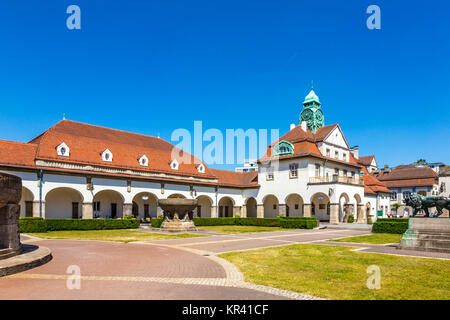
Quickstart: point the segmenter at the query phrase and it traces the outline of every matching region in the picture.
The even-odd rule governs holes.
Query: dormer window
[[[274,148],[274,156],[281,156],[293,154],[294,150],[294,149],[293,145],[289,142],[282,140],[284,141],[279,142]]]
[[[146,155],[144,155],[140,157],[138,161],[140,162],[138,163],[142,166],[146,166],[147,168],[148,164],[148,159]]]
[[[106,162],[112,162],[113,159],[113,155],[109,149],[105,149],[107,150],[103,151],[102,155],[100,156],[102,156],[102,160]]]
[[[70,149],[64,142],[57,146],[56,151],[57,149],[57,154],[58,156],[62,156],[69,157],[70,153]]]
[[[205,173],[205,166],[202,164],[200,164],[197,169],[199,173]]]
[[[176,170],[178,170],[179,164],[177,160],[175,158],[170,164],[171,169]]]

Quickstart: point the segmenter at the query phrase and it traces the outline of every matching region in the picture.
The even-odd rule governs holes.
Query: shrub
[[[98,230],[117,229],[121,229],[138,228],[140,224],[140,221],[136,219],[46,219],[47,231],[75,230]]]
[[[151,218],[151,226],[154,228],[160,228],[161,225],[163,221],[163,217],[159,218],[154,217],[156,218]]]
[[[23,218],[19,218],[19,232],[22,233],[38,233],[47,232],[47,229],[46,222],[43,218],[37,217],[21,217]]]
[[[367,220],[368,225],[369,224],[373,224],[371,217],[368,217]]]
[[[279,218],[261,218],[250,217],[246,218],[237,218],[235,219],[235,223],[236,225],[257,226],[276,227],[280,227],[280,222]]]
[[[372,232],[377,233],[384,233],[403,234],[408,228],[408,219],[402,219],[402,221],[394,221],[397,220],[401,220],[399,219],[378,219],[372,226]]]
[[[350,214],[352,215],[349,215],[348,219],[348,223],[354,223],[354,215]]]
[[[316,218],[312,217],[280,217],[280,225],[282,228],[299,229],[312,229],[318,226],[318,221]]]
[[[125,219],[135,219],[134,215],[130,214],[129,215],[125,215],[124,218]]]
[[[208,226],[227,225],[236,225],[235,218],[231,217],[225,217],[223,218],[195,218],[193,219],[195,226]]]

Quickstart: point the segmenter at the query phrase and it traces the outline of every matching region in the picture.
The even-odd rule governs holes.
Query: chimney
[[[290,130],[294,129],[296,127],[294,123],[293,122],[290,126]]]
[[[301,127],[303,131],[307,132],[307,125],[306,121],[302,121],[301,123]]]
[[[350,151],[355,159],[359,159],[359,146],[355,146],[351,148]]]

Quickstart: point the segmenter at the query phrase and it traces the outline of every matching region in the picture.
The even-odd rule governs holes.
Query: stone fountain
[[[22,191],[22,181],[20,177],[0,172],[0,277],[24,271],[41,265],[46,263],[52,259],[51,251],[45,247],[28,244],[22,245],[20,241],[19,225],[20,207],[20,202]]]
[[[20,207],[18,203],[20,202],[22,191],[22,182],[20,177],[4,173],[0,173],[0,259],[5,259],[20,254],[22,251],[22,246],[20,241],[18,221],[20,213]]]
[[[158,200],[158,205],[162,208],[164,213],[164,217],[163,221],[161,225],[161,229],[167,231],[171,232],[190,231],[197,231],[193,221],[193,211],[197,206],[198,200],[194,199],[172,198],[166,199]]]

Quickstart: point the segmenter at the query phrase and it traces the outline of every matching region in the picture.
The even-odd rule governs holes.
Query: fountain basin
[[[167,231],[171,232],[175,232],[196,231],[197,230],[193,221],[193,210],[198,206],[198,200],[194,199],[171,198],[167,199],[158,200],[158,205],[163,209],[164,215],[164,219],[161,225],[161,229]]]

